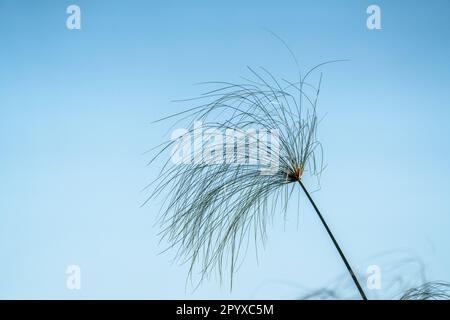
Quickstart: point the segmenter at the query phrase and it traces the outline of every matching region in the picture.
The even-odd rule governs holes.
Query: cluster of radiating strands
[[[160,220],[162,230],[160,237],[169,243],[169,248],[177,248],[177,258],[190,265],[189,276],[198,272],[202,279],[214,270],[222,277],[225,267],[230,273],[232,286],[233,275],[246,251],[249,243],[253,241],[256,247],[265,242],[267,222],[277,213],[286,214],[287,205],[295,186],[292,182],[298,181],[305,172],[318,177],[323,169],[322,148],[316,137],[318,122],[316,108],[322,75],[318,76],[317,85],[313,86],[305,81],[316,66],[294,83],[283,79],[278,80],[264,68],[258,73],[249,67],[253,79],[244,79],[246,83],[209,82],[216,88],[198,98],[182,101],[187,102],[197,101],[200,105],[160,120],[176,119],[174,127],[183,122],[189,129],[183,138],[195,139],[194,122],[201,121],[204,130],[213,129],[217,130],[236,129],[243,131],[250,129],[278,130],[279,138],[278,169],[272,174],[261,174],[263,160],[271,161],[271,146],[268,153],[258,153],[256,164],[230,163],[226,161],[212,164],[198,161],[182,164],[174,164],[168,159],[152,186],[153,190],[149,199],[162,195],[164,200]],[[177,145],[178,141],[168,141],[161,145],[151,163],[163,153]],[[261,147],[262,141],[247,141],[245,146],[250,147],[256,142]],[[244,156],[249,159],[248,151]],[[197,156],[192,153],[192,160]]]
[[[401,298],[401,300],[450,300],[450,283],[446,282],[438,281],[433,281],[424,284],[417,288],[411,289],[406,292]]]

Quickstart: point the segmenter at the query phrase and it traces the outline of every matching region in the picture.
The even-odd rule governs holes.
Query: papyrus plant
[[[221,278],[226,267],[230,271],[232,284],[234,272],[250,241],[254,242],[257,247],[266,241],[266,228],[270,219],[286,214],[289,201],[294,191],[305,193],[342,259],[362,298],[366,297],[351,267],[327,224],[303,182],[303,177],[307,174],[318,178],[323,168],[322,147],[317,137],[318,123],[317,106],[322,77],[316,70],[330,61],[316,66],[304,74],[299,73],[298,79],[292,82],[285,79],[277,79],[263,67],[258,72],[250,68],[251,78],[239,83],[216,82],[210,83],[214,88],[196,99],[184,100],[186,104],[196,103],[183,111],[160,120],[173,120],[175,125],[183,123],[189,128],[177,139],[159,145],[155,156],[150,163],[172,149],[175,153],[186,146],[180,140],[189,142],[196,138],[195,123],[201,123],[206,130],[238,130],[257,129],[278,132],[278,156],[277,170],[269,174],[261,174],[263,160],[273,155],[272,143],[258,139],[248,139],[245,143],[246,148],[267,143],[264,149],[269,152],[258,152],[262,149],[257,147],[256,160],[251,163],[251,152],[243,150],[245,155],[239,154],[239,147],[233,148],[236,157],[245,157],[249,163],[232,163],[225,161],[225,153],[215,151],[214,157],[224,157],[224,161],[211,163],[200,161],[196,152],[188,153],[188,161],[175,164],[168,158],[152,185],[150,200],[160,195],[164,198],[160,220],[161,237],[177,250],[177,258],[189,264],[189,275],[198,270],[202,278],[217,270]],[[203,149],[211,150],[210,142],[201,140]],[[309,81],[314,73],[316,78],[315,85]],[[223,140],[212,143],[222,144]]]

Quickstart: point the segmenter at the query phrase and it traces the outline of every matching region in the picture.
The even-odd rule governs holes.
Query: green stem
[[[314,208],[321,221],[332,241],[338,252],[354,282],[363,300],[367,300],[367,298],[359,282],[358,281],[356,276],[346,258],[336,240],[327,224],[324,219],[318,208],[307,190],[303,184],[301,180],[298,180],[304,192],[308,198],[310,202]]]

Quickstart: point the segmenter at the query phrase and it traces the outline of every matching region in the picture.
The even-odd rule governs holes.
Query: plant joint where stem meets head
[[[300,181],[304,171],[304,166],[302,165],[296,165],[288,171],[287,176],[287,180],[290,182]]]

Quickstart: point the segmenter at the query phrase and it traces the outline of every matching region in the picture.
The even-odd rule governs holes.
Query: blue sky
[[[158,166],[145,166],[150,157],[142,152],[168,138],[166,124],[152,124],[153,120],[187,107],[170,101],[200,95],[202,88],[194,84],[204,81],[235,81],[248,74],[245,66],[263,66],[279,77],[294,79],[297,71],[286,49],[264,29],[272,30],[288,43],[304,70],[326,60],[346,59],[350,61],[325,67],[318,113],[325,116],[319,130],[328,166],[321,179],[322,189],[313,195],[352,264],[364,283],[368,265],[379,265],[382,272],[382,290],[368,292],[369,297],[389,297],[396,292],[388,288],[399,275],[414,283],[419,282],[416,268],[404,261],[421,261],[428,280],[450,280],[450,197],[449,89],[450,81],[449,1],[425,1],[139,1],[14,1],[0,0],[0,298],[296,298],[312,289],[331,285],[337,277],[345,276],[345,269],[310,206],[302,200],[299,229],[293,213],[284,224],[281,214],[269,231],[269,241],[257,264],[251,251],[236,276],[233,292],[213,278],[194,291],[185,287],[186,267],[172,263],[173,251],[161,255],[155,223],[160,204],[155,201],[140,207],[148,194],[140,191],[157,174]],[[381,7],[382,30],[366,29],[366,8],[373,3]],[[81,290],[66,289],[66,266],[73,264],[81,266]],[[81,8],[81,30],[66,29],[66,7],[74,3]]]

